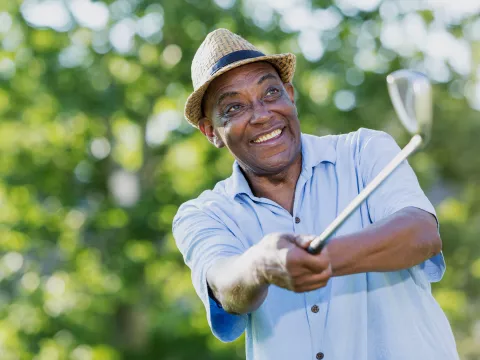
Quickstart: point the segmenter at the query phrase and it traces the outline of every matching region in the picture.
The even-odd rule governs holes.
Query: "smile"
[[[282,131],[282,129],[278,129],[273,131],[272,132],[261,136],[254,140],[253,142],[259,144],[278,137],[281,135]]]

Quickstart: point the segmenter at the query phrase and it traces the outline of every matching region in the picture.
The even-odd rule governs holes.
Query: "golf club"
[[[388,75],[386,79],[389,93],[391,100],[397,115],[404,126],[413,136],[410,141],[391,161],[351,202],[324,231],[321,235],[317,236],[311,243],[308,248],[308,252],[312,254],[320,253],[323,248],[327,245],[329,240],[332,235],[367,198],[370,194],[376,190],[383,182],[406,158],[417,150],[425,147],[429,140],[431,131],[432,117],[432,94],[430,82],[424,74],[415,71],[407,70],[398,70]]]

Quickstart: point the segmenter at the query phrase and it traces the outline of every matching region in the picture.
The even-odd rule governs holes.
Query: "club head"
[[[387,83],[389,94],[395,110],[404,127],[413,135],[418,133],[422,138],[424,147],[428,142],[431,134],[432,116],[432,91],[430,82],[426,75],[419,72],[408,70],[399,70],[391,73],[387,77]]]

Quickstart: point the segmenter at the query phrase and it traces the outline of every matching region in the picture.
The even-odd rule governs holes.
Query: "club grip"
[[[326,245],[327,243],[327,238],[321,239],[319,238],[321,237],[316,237],[311,243],[307,249],[307,252],[313,255],[318,254],[319,254]]]

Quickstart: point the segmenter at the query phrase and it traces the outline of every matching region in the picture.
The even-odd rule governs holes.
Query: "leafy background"
[[[480,359],[480,112],[480,6],[476,1],[410,0],[395,1],[367,0],[276,0],[182,0],[170,1],[127,0],[105,1],[77,0],[0,0],[0,359],[9,360],[231,359],[244,357],[243,338],[231,344],[220,343],[209,332],[204,311],[190,283],[190,274],[176,248],[171,233],[171,221],[179,205],[231,174],[232,157],[224,150],[217,150],[183,119],[183,103],[191,90],[190,65],[194,52],[208,32],[222,26],[239,33],[267,53],[292,52],[298,55],[298,66],[294,82],[303,132],[320,135],[353,131],[361,127],[386,130],[403,146],[409,138],[397,121],[386,92],[385,75],[401,67],[425,71],[434,82],[435,120],[430,147],[409,160],[439,215],[447,267],[445,278],[432,289],[452,324],[462,359]]]

